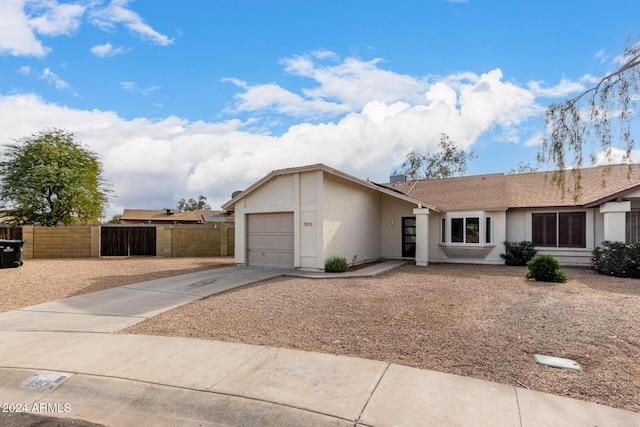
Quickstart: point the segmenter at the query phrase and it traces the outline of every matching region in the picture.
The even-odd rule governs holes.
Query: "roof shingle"
[[[432,204],[443,211],[476,209],[481,210],[517,208],[589,206],[616,199],[621,193],[633,190],[640,186],[640,165],[613,165],[565,171],[565,191],[554,182],[554,172],[539,172],[509,175],[493,174],[441,179],[412,181],[382,184],[387,187],[399,191],[423,202]],[[580,182],[580,187],[576,193],[576,182]],[[575,180],[579,173],[580,179]]]
[[[168,214],[166,209],[160,210],[125,209],[124,209],[123,215],[120,219],[127,222],[135,221],[146,222],[166,222],[189,223],[195,224],[204,222],[203,214],[208,216],[224,214],[224,211],[203,210],[185,211],[172,210]]]

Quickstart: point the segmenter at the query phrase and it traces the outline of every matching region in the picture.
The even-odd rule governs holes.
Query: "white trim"
[[[233,206],[239,201],[268,181],[278,176],[300,173],[319,170],[339,177],[344,179],[398,199],[412,203],[421,208],[428,208],[437,212],[439,210],[434,206],[384,187],[360,179],[322,164],[317,164],[293,168],[275,170],[253,184],[239,194],[234,198],[222,205],[222,209],[227,210]]]

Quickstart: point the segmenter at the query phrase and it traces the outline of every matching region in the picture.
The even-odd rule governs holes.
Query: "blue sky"
[[[323,163],[360,177],[383,183],[411,149],[425,153],[435,149],[443,131],[463,149],[472,149],[477,156],[469,165],[469,174],[507,172],[522,161],[534,164],[543,127],[541,115],[546,105],[578,93],[595,77],[612,70],[628,39],[637,37],[640,6],[637,0],[585,1],[525,1],[519,2],[470,0],[374,1],[319,1],[107,0],[0,0],[0,145],[49,127],[63,128],[74,132],[79,140],[100,155],[113,198],[106,216],[121,213],[123,208],[156,209],[174,207],[179,199],[205,195],[215,209],[227,200],[233,190],[242,189],[274,169]]]

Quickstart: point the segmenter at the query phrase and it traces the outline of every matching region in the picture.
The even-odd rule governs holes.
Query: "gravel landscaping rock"
[[[426,268],[408,265],[374,278],[346,278],[317,280],[297,278],[279,278],[224,293],[177,308],[140,323],[121,332],[197,338],[247,343],[361,357],[478,378],[585,400],[624,409],[640,412],[640,281],[600,276],[587,269],[564,268],[570,280],[565,284],[525,281],[526,267],[433,264]],[[102,259],[26,260],[22,268],[0,270],[0,312],[92,291],[210,268],[231,263],[231,258],[106,258]],[[582,368],[581,372],[538,365],[533,358],[535,353],[576,360]]]
[[[375,278],[354,278],[317,280],[294,278],[275,279],[204,299],[162,314],[126,329],[122,333],[154,334],[247,343],[361,357],[488,380],[589,401],[640,412],[640,281],[600,276],[586,269],[565,268],[569,281],[563,284],[525,281],[526,268],[515,267],[441,264],[425,268],[406,266]],[[538,365],[532,356],[536,353],[575,360],[583,367],[581,371],[558,369]]]

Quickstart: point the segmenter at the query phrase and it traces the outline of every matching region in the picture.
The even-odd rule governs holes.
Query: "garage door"
[[[272,214],[253,214],[248,216],[248,261],[249,265],[256,266],[294,268],[294,220],[293,213],[274,213]]]

